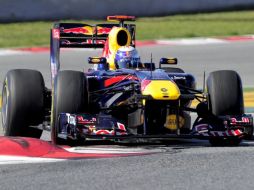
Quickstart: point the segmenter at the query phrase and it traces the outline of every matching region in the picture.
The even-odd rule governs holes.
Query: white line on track
[[[32,157],[16,156],[4,156],[0,155],[0,165],[14,164],[18,164],[35,163],[43,163],[56,162],[63,161],[66,159],[60,159],[46,158]]]
[[[7,50],[3,49],[1,50],[0,48],[0,56],[4,56],[15,55],[19,55],[30,54],[30,52],[25,51],[11,50],[5,49]]]
[[[157,44],[166,45],[199,45],[216,44],[229,43],[228,41],[214,38],[194,38],[190,39],[183,39],[167,40],[157,40],[156,42]]]
[[[63,148],[69,152],[73,153],[88,154],[102,154],[100,155],[107,154],[123,154],[121,155],[128,154],[143,153],[145,154],[150,153],[161,152],[161,150],[147,150],[140,148],[106,148],[108,147],[100,148],[96,148],[78,147],[74,147],[70,148]],[[36,157],[18,156],[14,156],[0,155],[0,165],[14,164],[18,164],[37,163],[46,163],[64,161],[69,159],[64,159],[44,158]]]
[[[99,148],[99,147],[92,148],[82,147],[74,147],[70,148],[63,148],[66,150],[70,152],[77,153],[102,154],[130,154],[135,153],[151,153],[160,152],[162,151],[154,150],[150,150],[142,148],[121,148],[113,147],[115,148],[103,147]]]

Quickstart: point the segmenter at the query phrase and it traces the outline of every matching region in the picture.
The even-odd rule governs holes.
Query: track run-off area
[[[0,137],[0,176],[1,189],[120,189],[241,189],[252,189],[254,185],[254,141],[243,141],[239,147],[211,147],[208,142],[194,139],[182,140],[173,139],[164,141],[154,140],[126,142],[90,141],[80,147],[53,146],[50,142],[50,136],[48,132],[44,132],[41,140],[15,137]],[[150,43],[137,47],[143,62],[149,62],[152,54],[153,62],[158,62],[161,57],[178,57],[178,67],[195,76],[198,88],[202,88],[204,71],[207,77],[211,71],[223,69],[235,70],[240,74],[244,88],[249,89],[254,88],[253,64],[254,60],[254,40],[238,40],[230,42],[173,44],[169,43],[159,44]],[[0,79],[1,85],[8,70],[16,68],[26,68],[38,70],[42,72],[47,87],[50,87],[49,51],[45,50],[36,52],[11,53],[0,55]],[[61,55],[61,69],[86,70],[89,66],[86,59],[90,56],[101,55],[101,50],[89,50],[62,50]],[[247,112],[253,112],[253,91],[248,89],[245,93],[245,104]],[[194,114],[192,119],[196,119]]]

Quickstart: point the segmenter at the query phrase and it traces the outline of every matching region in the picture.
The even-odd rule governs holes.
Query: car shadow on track
[[[175,140],[157,140],[151,139],[153,140],[148,139],[142,140],[144,139],[140,139],[136,140],[134,139],[130,141],[121,141],[101,140],[91,140],[86,141],[82,144],[79,146],[90,147],[102,146],[107,147],[114,147],[139,148],[150,149],[168,147],[174,149],[181,149],[206,147],[209,148],[209,147],[213,147],[209,142],[208,140],[187,139]],[[233,146],[227,145],[229,146],[217,146],[220,147],[248,147],[253,146],[254,148],[254,142],[253,140],[251,141],[244,141],[238,146]]]
[[[93,140],[87,139],[89,140],[84,141],[84,143],[77,145],[85,148],[93,147],[118,148],[116,147],[126,148],[133,148],[133,149],[138,148],[149,149],[166,148],[176,149],[181,150],[179,149],[197,148],[208,147],[206,148],[212,147],[209,142],[208,140],[190,139],[131,139],[118,141],[108,140]],[[238,146],[241,147],[248,147],[253,146],[254,148],[254,139],[253,139],[249,141],[244,141]],[[42,139],[48,141],[50,140],[50,134],[47,132],[45,132]]]

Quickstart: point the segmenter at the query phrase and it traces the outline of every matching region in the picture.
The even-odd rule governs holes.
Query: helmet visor
[[[141,63],[140,62],[140,58],[138,57],[125,57],[123,58],[118,60],[117,63],[119,68],[138,68]]]

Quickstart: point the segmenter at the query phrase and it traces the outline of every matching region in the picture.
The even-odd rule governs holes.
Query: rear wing
[[[92,25],[77,23],[56,23],[53,27],[50,32],[50,54],[51,70],[51,74],[52,84],[55,77],[60,68],[59,55],[60,57],[60,49],[63,48],[103,48],[106,41],[108,37],[109,33],[114,26],[119,27],[119,24],[100,24]],[[125,28],[130,32],[131,38],[131,45],[135,47],[135,24],[129,24],[121,23],[121,27]]]
[[[59,48],[103,48],[106,41],[109,33],[114,26],[120,27],[119,26],[119,24],[103,24],[91,25],[75,23],[59,23],[55,24],[52,30],[53,36],[53,40],[55,40],[59,41]],[[124,24],[124,28],[128,29],[131,35],[133,45],[135,46],[135,25],[133,24]]]

